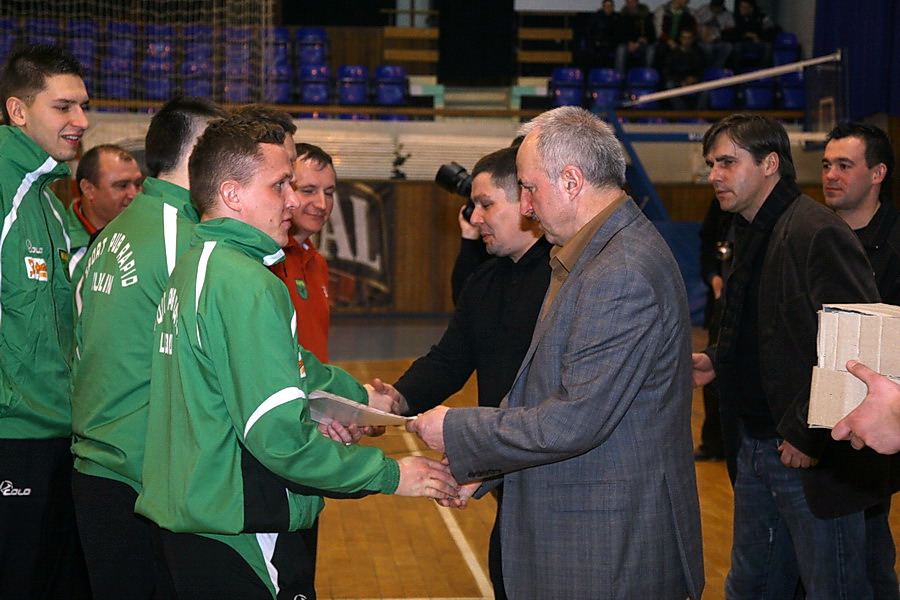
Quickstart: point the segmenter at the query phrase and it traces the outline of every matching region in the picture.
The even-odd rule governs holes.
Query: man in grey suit
[[[517,156],[521,213],[539,220],[548,240],[554,243],[551,281],[531,343],[511,390],[498,408],[433,408],[408,425],[434,450],[446,453],[455,478],[467,483],[457,504],[464,504],[467,495],[479,497],[503,480],[505,490],[500,511],[504,582],[510,599],[699,599],[704,583],[699,512],[691,439],[690,327],[684,286],[677,265],[664,241],[624,191],[625,159],[611,128],[589,112],[576,107],[560,107],[541,115],[521,129],[526,136]]]

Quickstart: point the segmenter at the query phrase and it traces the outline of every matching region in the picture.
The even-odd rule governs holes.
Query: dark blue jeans
[[[810,512],[804,495],[800,470],[786,467],[781,462],[777,447],[782,440],[757,440],[744,435],[739,452],[734,492],[735,498],[734,531],[731,569],[726,580],[726,597],[730,600],[776,600],[794,598],[798,572],[806,592],[806,600],[872,600],[873,593],[866,574],[866,525],[862,512],[835,519],[819,519]]]

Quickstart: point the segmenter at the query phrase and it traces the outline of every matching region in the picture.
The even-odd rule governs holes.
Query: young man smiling
[[[327,262],[310,240],[311,236],[320,232],[330,217],[334,206],[336,186],[336,174],[331,156],[316,145],[299,142],[296,146],[297,159],[293,161],[294,183],[300,204],[292,213],[291,235],[284,249],[285,260],[269,268],[286,284],[297,314],[297,335],[299,343],[323,362],[328,362],[328,333],[330,321],[330,311],[327,285],[329,277]]]
[[[69,390],[72,325],[71,289],[68,276],[69,242],[63,226],[64,209],[49,187],[52,182],[70,174],[65,162],[75,158],[82,136],[89,125],[85,112],[88,96],[76,58],[58,47],[26,44],[13,51],[0,75],[0,93],[5,126],[0,126],[0,200],[4,222],[0,239],[0,307],[0,507],[0,597],[86,598],[84,569],[74,523],[70,484],[72,461],[70,452],[71,422]]]

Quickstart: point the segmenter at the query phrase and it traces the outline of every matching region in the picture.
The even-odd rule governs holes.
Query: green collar
[[[12,142],[16,146],[11,150],[7,148],[3,153],[4,158],[17,165],[27,173],[40,172],[38,177],[48,177],[53,180],[66,176],[70,173],[69,167],[64,163],[58,162],[22,131],[19,127],[7,126],[0,126],[0,147]]]
[[[192,243],[194,245],[209,241],[216,241],[237,249],[248,256],[261,262],[268,267],[284,260],[284,252],[275,240],[255,227],[232,218],[218,218],[199,223],[194,229]]]

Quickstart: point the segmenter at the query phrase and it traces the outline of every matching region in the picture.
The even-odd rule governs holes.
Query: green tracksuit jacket
[[[68,166],[57,162],[16,127],[0,126],[0,202],[3,214],[3,224],[0,230],[0,439],[44,439],[63,438],[71,435],[71,416],[69,404],[70,360],[72,349],[72,325],[71,288],[67,272],[69,241],[64,229],[62,205],[50,189],[48,184],[69,174]]]
[[[81,473],[113,479],[128,484],[136,491],[140,490],[150,386],[153,330],[157,307],[177,257],[189,248],[192,230],[198,219],[186,188],[154,178],[146,178],[143,190],[122,213],[104,228],[79,264],[84,273],[74,284],[77,315],[75,329],[76,352],[73,368],[72,403],[75,467]]]
[[[68,267],[70,275],[70,279],[73,283],[77,282],[83,272],[83,268],[84,264],[82,260],[87,251],[90,241],[91,234],[85,229],[84,225],[74,211],[74,208],[75,200],[68,206],[64,215],[64,222],[67,233],[70,239],[70,259]]]
[[[264,266],[283,259],[284,253],[270,237],[248,225],[232,219],[216,219],[196,225],[191,249],[179,259],[157,313],[154,337],[150,405],[142,489],[135,510],[171,531],[222,534],[289,532],[310,526],[323,505],[320,490],[347,493],[363,491],[393,493],[399,482],[399,465],[375,447],[346,446],[322,436],[310,419],[306,394],[320,388],[366,403],[366,392],[346,371],[323,364],[297,344],[294,312],[286,286]],[[215,539],[242,538],[225,535]]]

